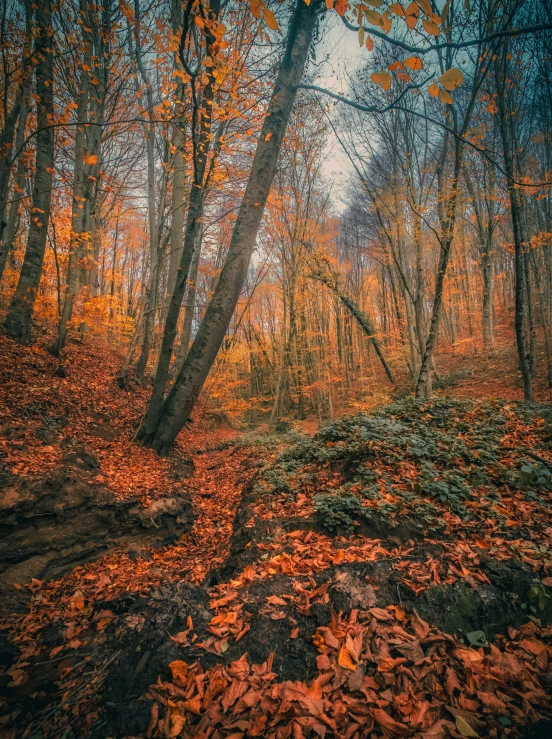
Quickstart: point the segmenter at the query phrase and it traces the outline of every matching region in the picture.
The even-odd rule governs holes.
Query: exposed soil
[[[3,494],[0,504],[0,583],[25,584],[34,578],[42,580],[60,576],[75,566],[91,561],[117,548],[131,545],[157,547],[173,543],[191,528],[194,518],[190,498],[177,489],[173,495],[161,497],[147,507],[142,506],[139,499],[123,500],[115,498],[111,492],[95,483],[94,476],[99,466],[96,457],[82,449],[76,449],[64,455],[64,464],[45,479],[30,480],[7,474],[0,477]]]

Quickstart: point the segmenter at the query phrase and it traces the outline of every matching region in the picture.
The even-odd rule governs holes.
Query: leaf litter
[[[185,434],[179,442],[180,453],[196,450],[194,475],[187,481],[197,518],[191,531],[173,546],[132,556],[125,550],[83,566],[55,581],[33,581],[17,590],[27,598],[2,623],[9,640],[2,704],[1,736],[131,736],[104,719],[110,683],[128,658],[127,642],[138,645],[153,629],[146,599],[157,600],[160,611],[185,580],[191,585],[187,611],[164,636],[174,658],[144,671],[152,679],[141,694],[150,716],[137,736],[158,737],[394,737],[513,737],[551,713],[550,688],[552,684],[549,592],[552,582],[549,464],[546,454],[548,421],[518,406],[473,404],[443,399],[421,408],[405,405],[361,418],[337,422],[273,459],[260,457],[259,449],[231,443],[232,434],[201,427]],[[50,360],[21,355],[27,373],[36,373],[27,405],[9,367],[3,370],[16,398],[7,407],[8,425],[19,430],[6,440],[4,463],[23,478],[60,463],[62,445],[87,430],[86,441],[103,460],[99,474],[115,495],[138,495],[150,500],[173,484],[169,463],[154,458],[131,441],[135,420],[107,368],[88,378],[93,392],[106,401],[106,426],[118,426],[113,438],[91,432],[89,401],[77,381],[54,379],[66,418],[55,437],[41,442],[32,423],[42,424],[47,397],[38,377]],[[327,528],[314,500],[320,494],[356,497],[361,505]],[[283,648],[304,656],[306,668],[285,680]],[[496,614],[497,629],[485,621],[485,610],[468,616],[470,593]],[[458,630],[444,593],[453,594],[468,628]],[[139,652],[130,670],[139,673],[145,663]],[[207,590],[208,596],[201,608],[191,602]],[[20,402],[32,424],[16,411]],[[351,530],[339,528],[351,518]],[[449,633],[436,624],[451,624]]]

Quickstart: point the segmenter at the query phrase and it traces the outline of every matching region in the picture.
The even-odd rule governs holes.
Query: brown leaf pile
[[[353,610],[348,618],[334,614],[329,625],[318,628],[313,639],[320,653],[317,659],[318,674],[312,682],[278,682],[270,658],[262,665],[249,665],[245,655],[229,666],[219,665],[205,672],[197,662],[190,665],[178,659],[170,664],[172,682],[157,681],[145,696],[154,701],[147,737],[195,737],[199,739],[241,739],[246,736],[282,739],[316,736],[355,739],[380,736],[443,739],[447,737],[518,736],[516,727],[535,722],[552,707],[543,685],[550,684],[552,648],[540,639],[552,636],[552,629],[539,629],[532,622],[518,630],[510,629],[509,638],[487,648],[471,648],[425,623],[415,611],[408,616],[399,605],[361,611]]]

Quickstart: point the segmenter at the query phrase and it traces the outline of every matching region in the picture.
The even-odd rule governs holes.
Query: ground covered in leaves
[[[14,490],[43,485],[62,468],[73,486],[86,485],[145,510],[175,493],[190,501],[191,513],[184,532],[166,547],[148,540],[117,543],[102,560],[92,557],[58,577],[4,583],[0,660],[2,665],[0,737],[25,737],[268,737],[525,737],[550,735],[552,672],[552,557],[550,423],[546,407],[440,398],[423,406],[408,398],[375,413],[339,419],[314,435],[244,435],[199,421],[181,437],[173,459],[159,460],[131,440],[148,391],[140,386],[123,392],[116,384],[117,362],[90,347],[76,351],[61,378],[54,362],[39,350],[24,349],[1,371],[10,391],[3,410],[3,467]],[[194,468],[183,473],[181,462],[192,455]],[[92,466],[75,462],[89,454],[97,460]]]

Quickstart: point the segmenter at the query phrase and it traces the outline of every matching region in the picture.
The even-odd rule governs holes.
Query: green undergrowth
[[[329,532],[354,528],[360,517],[367,519],[376,515],[394,527],[407,520],[430,534],[453,524],[469,525],[489,516],[501,526],[509,519],[502,499],[513,495],[548,506],[548,494],[552,489],[552,468],[544,462],[529,456],[523,444],[506,445],[505,438],[532,439],[541,452],[546,448],[550,425],[549,410],[540,406],[508,405],[500,401],[477,403],[466,400],[441,397],[425,404],[411,398],[402,399],[374,413],[341,418],[321,428],[314,437],[300,436],[272,463],[261,470],[259,486],[265,493],[288,496],[292,500],[300,493],[311,495],[314,508]]]

